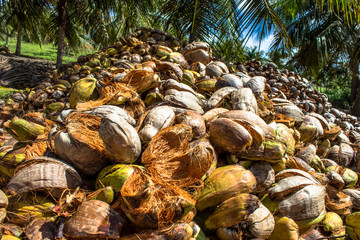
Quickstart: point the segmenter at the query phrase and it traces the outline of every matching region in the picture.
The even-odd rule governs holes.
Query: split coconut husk
[[[155,178],[149,176],[142,171],[136,169],[129,177],[122,187],[121,192],[121,202],[120,207],[131,221],[135,224],[143,228],[157,228],[166,226],[179,221],[189,222],[194,218],[195,205],[195,201],[187,192],[176,186],[168,184]]]
[[[45,190],[50,191],[53,195],[58,196],[66,189],[74,189],[82,184],[82,180],[80,176],[73,167],[59,160],[52,158],[42,156],[27,161],[19,166],[15,171],[15,175],[11,179],[7,185],[7,189],[10,193],[15,194],[20,194],[25,193],[30,191]]]
[[[116,212],[110,205],[102,201],[96,200],[89,200],[91,201],[86,201],[81,204],[74,215],[65,223],[63,232],[66,237],[83,238],[119,238],[120,236],[121,230],[125,222],[123,218],[120,213]]]
[[[177,124],[177,125],[160,130],[152,139],[143,153],[141,161],[152,176],[157,177],[169,183],[185,188],[199,184],[201,179],[208,171],[216,159],[216,155],[215,151],[211,145],[207,140],[198,140],[191,142],[193,138],[192,130],[191,126],[184,124]]]
[[[103,141],[99,135],[99,131],[101,119],[99,117],[89,114],[74,112],[66,116],[66,128],[60,131],[57,126],[53,127],[49,135],[49,138],[51,149],[63,159],[72,164],[78,171],[87,175],[93,175],[98,173],[107,163],[107,157],[106,148]]]

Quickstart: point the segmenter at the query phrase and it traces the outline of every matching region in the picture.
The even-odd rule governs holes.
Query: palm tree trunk
[[[359,64],[358,62],[354,61],[354,60],[350,55],[349,67],[352,74],[352,80],[351,89],[350,102],[352,102],[357,99],[356,98],[358,90],[359,84]]]
[[[22,25],[19,23],[17,31],[17,42],[15,54],[18,55],[22,54],[21,53],[21,47],[22,31]]]
[[[64,52],[64,42],[65,36],[66,20],[66,16],[67,0],[60,0],[58,4],[58,15],[59,13],[58,20],[59,25],[58,40],[57,59],[56,64],[56,68],[60,68],[62,64],[62,60]]]
[[[6,34],[5,47],[8,47],[9,36],[7,35]]]

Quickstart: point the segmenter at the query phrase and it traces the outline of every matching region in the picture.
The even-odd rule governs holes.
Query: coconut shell
[[[342,192],[351,197],[352,203],[352,209],[356,211],[359,211],[360,209],[360,190],[358,189],[353,189],[349,188],[351,189],[344,189]]]
[[[269,189],[268,190],[268,194],[269,192],[271,198],[276,200],[280,200],[286,197],[290,194],[292,194],[298,191],[304,187],[307,186],[311,185],[315,185],[313,181],[307,178],[299,176],[291,176],[280,180],[277,184]]]
[[[173,119],[175,115],[174,111],[171,107],[167,106],[158,106],[148,111],[144,114],[140,120],[140,123],[138,129],[139,136],[143,142],[148,142],[155,136],[158,131],[171,125]]]
[[[274,218],[270,211],[262,204],[260,204],[259,208],[258,208],[248,216],[246,220],[249,225],[248,230],[251,234],[251,236],[256,238],[263,239],[268,239],[268,238],[274,230],[275,222]]]
[[[158,74],[157,74],[152,71],[144,69],[139,69],[137,70],[133,70],[128,73],[127,73],[125,77],[121,79],[122,84],[123,83],[129,88],[139,93],[142,93],[150,89],[156,85],[159,80],[159,78]]]
[[[301,135],[301,140],[304,142],[309,142],[323,135],[323,128],[320,121],[317,118],[309,116],[305,116],[304,120],[298,129]]]
[[[13,137],[20,141],[32,140],[36,140],[37,136],[44,132],[45,128],[44,126],[16,117],[15,117],[8,123],[4,123],[5,126]]]
[[[206,127],[205,122],[202,116],[198,113],[194,111],[187,111],[176,115],[175,119],[176,123],[185,123],[191,126],[194,137],[195,138],[200,138],[205,136],[206,132]]]
[[[82,203],[73,216],[65,223],[63,232],[66,237],[85,238],[93,238],[97,237],[106,238],[119,238],[120,236],[121,230],[125,222],[121,215],[113,209],[107,203],[97,200],[91,200]]]
[[[24,194],[17,196],[13,196],[9,198],[9,203],[7,216],[8,218],[8,223],[12,223],[21,226],[27,225],[29,223],[33,220],[38,218],[49,219],[54,219],[55,213],[51,210],[55,207],[55,203],[51,200],[45,197],[40,194],[32,194]]]
[[[198,210],[202,211],[207,208],[216,206],[229,198],[234,197],[240,193],[251,193],[255,187],[256,183],[256,180],[253,174],[239,165],[230,165],[215,169],[205,181],[203,190],[197,199],[197,203],[196,206]]]
[[[136,122],[134,118],[125,110],[117,106],[111,105],[102,105],[97,107],[96,107],[89,110],[84,113],[87,113],[92,114],[101,118],[105,117],[110,114],[116,114],[120,116],[126,120],[127,122],[133,126],[137,125],[136,124]]]
[[[14,177],[13,176],[7,185],[7,190],[15,194],[20,194],[32,191],[49,189],[50,191],[55,190],[60,190],[59,194],[66,189],[74,189],[82,184],[82,180],[80,176],[74,168],[57,159],[46,157],[39,157],[29,160],[22,164],[16,169]]]
[[[135,170],[136,169],[141,170],[141,167],[137,166],[138,165],[122,164],[114,164],[116,165],[111,165],[106,167],[102,169],[97,178],[96,183],[96,189],[100,189],[107,186],[111,186],[115,191],[120,191],[123,185],[130,176]]]
[[[324,211],[325,207],[325,188],[322,186],[312,185],[308,185],[303,188],[280,202],[279,207],[279,212],[284,215],[289,217],[295,220],[305,220],[311,218],[317,217],[319,215]]]
[[[312,164],[314,157],[315,159],[316,151],[316,146],[310,143],[305,147],[300,150],[296,155],[297,157],[302,159],[303,160],[307,163],[310,164]]]
[[[321,185],[321,183],[313,176],[307,172],[297,169],[286,169],[276,174],[275,178],[276,182],[278,182],[282,179],[292,176],[301,176],[307,178],[312,181],[316,185]]]
[[[275,172],[274,170],[269,163],[263,162],[257,162],[253,164],[252,164],[249,170],[252,172],[256,179],[256,187],[253,192],[258,193],[265,191],[272,186],[275,182]]]
[[[182,53],[189,64],[193,63],[198,62],[205,64],[208,64],[211,60],[212,54],[211,49],[208,43],[200,42],[193,42],[185,46]]]
[[[294,138],[290,130],[286,125],[278,123],[277,125],[276,123],[276,140],[285,144],[286,146],[286,152],[291,155],[294,155],[295,151],[295,145],[296,143]]]
[[[98,131],[100,127],[100,123],[101,119],[98,117],[93,115],[82,113],[73,112],[66,119],[66,129],[59,131],[55,125],[49,134],[49,138],[52,149],[54,151],[58,154],[60,158],[65,160],[74,166],[78,171],[87,175],[93,175],[98,173],[107,163],[106,153],[106,149],[103,141],[100,137]]]
[[[333,212],[328,212],[325,217],[323,221],[324,227],[322,228],[326,231],[335,231],[337,230],[343,226],[343,221],[339,215]]]
[[[241,193],[234,197],[228,199],[219,205],[212,215],[205,221],[205,227],[211,230],[222,227],[229,227],[235,224],[244,222],[250,214],[260,207],[261,203],[259,199],[254,195],[249,194],[245,193]]]
[[[141,152],[141,142],[136,130],[123,118],[118,116],[117,114],[110,114],[102,119],[100,124],[99,133],[100,138],[103,140],[107,152],[110,159],[113,163],[134,163],[139,156]]]
[[[213,109],[212,109],[208,111],[204,114],[202,116],[206,123],[207,124],[208,124],[213,120],[215,120],[217,116],[221,113],[229,111],[228,109],[222,108],[215,108]]]
[[[241,154],[241,158],[242,157],[249,160],[261,160],[272,163],[277,163],[282,161],[286,153],[286,145],[280,142],[275,141],[271,140],[266,140],[262,142],[260,146],[254,146],[254,145],[245,152]]]
[[[249,88],[241,88],[236,91],[232,92],[231,97],[232,105],[232,109],[235,110],[244,110],[254,112],[256,115],[258,112],[258,108],[256,99],[251,89]]]
[[[230,119],[223,118],[219,118],[210,123],[209,127],[210,135],[210,139],[214,146],[226,151],[233,153],[240,153],[248,149],[251,145],[253,140],[251,135],[242,125],[237,123],[237,122]]]
[[[292,118],[297,122],[301,123],[304,119],[304,115],[300,109],[295,105],[291,102],[287,100],[277,98],[273,98],[272,100],[274,109],[274,111],[282,114]]]
[[[266,124],[266,122],[260,117],[254,113],[249,111],[239,110],[231,110],[233,111],[229,111],[219,114],[219,118],[227,118],[237,120],[245,120],[253,123],[257,125],[262,129],[265,134],[265,137],[272,140],[275,139],[275,130]]]
[[[237,91],[237,89],[233,87],[225,87],[218,90],[214,93],[212,95],[207,101],[205,108],[208,111],[215,108],[219,108],[225,101],[227,96],[228,97],[231,96],[232,93],[236,91]]]
[[[26,237],[30,240],[54,240],[56,235],[56,231],[57,227],[55,223],[49,220],[41,219],[36,219],[32,221],[26,226],[25,231]]]
[[[252,78],[244,84],[246,88],[250,88],[255,95],[256,96],[258,96],[264,91],[265,87],[266,78],[261,76],[256,76]]]

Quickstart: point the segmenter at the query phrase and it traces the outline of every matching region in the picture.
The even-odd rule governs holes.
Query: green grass
[[[21,55],[29,56],[33,57],[42,58],[51,61],[56,62],[57,51],[57,47],[52,44],[43,44],[40,46],[37,44],[29,43],[22,41],[21,50]],[[77,61],[77,57],[80,55],[84,55],[93,53],[96,50],[90,49],[86,49],[88,50],[81,50],[77,52],[70,51],[68,56],[64,52],[63,63],[67,63]],[[8,47],[10,51],[15,52],[16,46],[16,39],[14,38],[10,38]],[[0,40],[0,46],[1,46],[5,45],[5,41]]]

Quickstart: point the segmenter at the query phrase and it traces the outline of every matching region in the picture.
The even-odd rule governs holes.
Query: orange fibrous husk
[[[144,172],[137,169],[129,178],[122,187],[121,192],[122,199],[121,208],[131,219],[133,218],[137,225],[147,228],[160,228],[173,223],[179,220],[189,222],[193,219],[194,215],[187,212],[186,207],[194,208],[196,201],[186,191],[176,186],[167,183],[158,178],[152,177]],[[181,207],[182,209],[180,213],[184,215],[179,215],[179,210]],[[187,202],[184,206],[182,202]]]
[[[190,142],[193,138],[191,126],[185,124],[180,124],[160,130],[152,139],[142,155],[142,162],[152,176],[161,179],[166,182],[180,187],[185,189],[195,187],[193,186],[202,185],[201,179],[209,169],[216,158],[215,152],[213,148],[207,140],[201,140]]]
[[[76,109],[81,111],[85,111],[98,106],[105,105],[117,105],[121,102],[126,103],[130,106],[129,110],[134,114],[135,118],[139,118],[145,111],[145,105],[137,92],[130,89],[124,83],[120,83],[114,82],[109,81],[106,86],[102,89],[101,95],[99,99],[93,101],[89,101],[82,103],[76,104]]]
[[[159,79],[157,74],[152,71],[148,70],[141,69],[137,70],[134,70],[128,73],[121,81],[123,83],[130,89],[135,91],[139,93],[141,93],[147,90],[155,85],[158,79]]]
[[[327,193],[325,198],[327,209],[328,209],[341,215],[347,215],[351,213],[352,203],[351,199],[349,196],[333,187],[329,185],[326,188]]]
[[[102,140],[99,135],[98,131],[100,126],[101,118],[94,115],[83,113],[79,113],[75,112],[70,114],[66,119],[67,123],[67,130],[71,135],[75,141],[77,141],[85,143],[93,149],[99,151],[102,155],[106,156],[106,149],[104,144]]]
[[[40,134],[34,142],[30,145],[29,144],[26,146],[25,155],[25,159],[28,160],[29,160],[35,157],[42,156],[44,155],[48,148],[48,135],[51,129],[54,124],[55,123],[47,119],[45,119],[45,128],[44,133]]]

